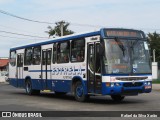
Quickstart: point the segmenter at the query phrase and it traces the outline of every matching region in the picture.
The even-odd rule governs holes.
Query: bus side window
[[[33,53],[32,48],[26,48],[25,50],[24,61],[24,65],[31,65],[32,61],[32,55]]]
[[[17,67],[22,67],[23,65],[23,55],[22,54],[18,54],[17,57]]]
[[[53,48],[53,57],[52,62],[55,63],[56,61],[56,54],[57,52],[56,43],[54,43]]]
[[[70,51],[70,41],[66,41],[68,42],[58,43],[57,48],[57,62],[60,63],[68,63],[69,62],[69,58],[70,54],[69,55]]]
[[[60,43],[58,43],[57,46],[57,63],[60,63],[61,60],[60,55]]]
[[[33,65],[40,65],[41,59],[41,47],[34,47],[33,52],[33,60],[32,61]]]
[[[15,66],[16,64],[16,51],[11,51],[10,54],[10,62],[11,66]]]
[[[96,59],[95,63],[96,63],[95,69],[96,73],[100,73],[101,71],[100,67],[101,69],[100,65],[101,67],[100,60],[100,44],[96,44]]]
[[[80,40],[75,40],[71,42],[71,62],[83,62],[84,60],[85,46],[85,40],[83,39],[78,39]]]

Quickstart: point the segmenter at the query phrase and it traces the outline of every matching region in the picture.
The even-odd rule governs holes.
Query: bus
[[[96,31],[95,31],[78,34],[74,34],[56,38],[51,39],[40,42],[36,42],[31,44],[23,45],[10,48],[9,78],[9,83],[15,87],[24,88],[27,94],[32,95],[40,94],[41,91],[46,90],[53,92],[57,95],[64,95],[71,92],[77,101],[82,102],[86,100],[91,96],[102,95],[102,96],[109,95],[115,101],[122,101],[126,96],[130,96],[137,95],[141,93],[150,93],[152,89],[152,80],[151,65],[149,49],[148,45],[148,41],[143,31],[139,30],[119,28],[102,28]]]

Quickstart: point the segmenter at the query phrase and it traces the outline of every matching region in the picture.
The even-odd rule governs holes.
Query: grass
[[[160,84],[160,80],[153,80],[152,83],[155,84]]]

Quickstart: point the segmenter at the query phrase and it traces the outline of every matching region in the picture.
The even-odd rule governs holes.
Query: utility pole
[[[153,49],[153,62],[155,62],[155,49]]]
[[[65,35],[64,34],[63,31],[64,33],[63,29],[63,26],[65,22],[63,21],[61,21],[60,24],[61,36]]]
[[[158,79],[158,62],[154,62],[156,61],[155,58],[155,51],[157,50],[153,49],[153,56],[152,69],[152,79],[154,80]]]

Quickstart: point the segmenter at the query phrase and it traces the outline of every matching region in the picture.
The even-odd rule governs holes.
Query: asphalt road
[[[111,96],[93,96],[89,101],[81,103],[82,102],[77,102],[72,95],[58,96],[57,96],[53,93],[42,93],[41,95],[37,96],[30,96],[25,94],[25,90],[23,89],[15,88],[5,83],[0,83],[0,111],[160,111],[160,91],[153,90],[151,93],[147,94],[141,94],[137,96],[130,96],[126,97],[123,101],[119,103],[115,103],[110,97]]]

